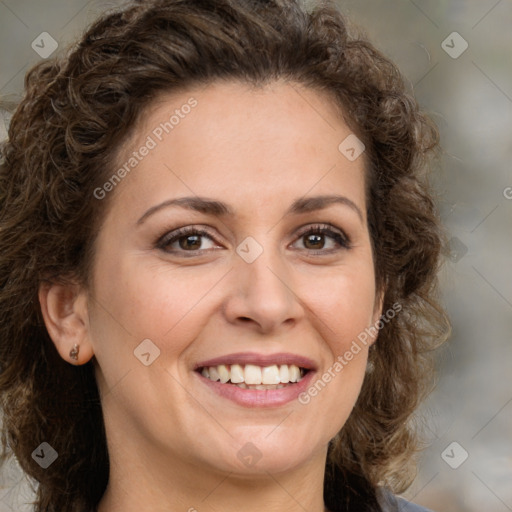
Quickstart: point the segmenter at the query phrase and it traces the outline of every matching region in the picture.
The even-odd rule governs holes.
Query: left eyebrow
[[[349,207],[356,212],[361,221],[364,222],[362,211],[360,209],[354,202],[345,196],[335,195],[324,195],[320,196],[306,197],[297,199],[286,212],[285,217],[295,214],[299,214],[319,210],[324,209],[334,204],[341,204]]]
[[[141,224],[151,215],[164,208],[175,206],[219,217],[234,216],[234,211],[230,206],[223,202],[202,197],[192,196],[194,197],[182,197],[165,201],[148,209],[137,222],[137,226]],[[324,209],[335,204],[341,204],[347,206],[356,212],[361,221],[364,222],[362,211],[354,202],[345,196],[335,195],[324,195],[320,196],[305,197],[295,200],[285,213],[285,217]]]

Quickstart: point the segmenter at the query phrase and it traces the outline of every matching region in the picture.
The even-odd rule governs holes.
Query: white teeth
[[[243,367],[237,364],[233,364],[232,366],[231,364],[231,377],[230,379],[232,383],[244,383],[244,372]]]
[[[209,367],[209,376],[210,380],[217,381],[221,380],[220,379],[220,376],[218,372],[217,367]]]
[[[227,383],[230,378],[230,373],[228,369],[225,365],[219,365],[218,367],[217,365],[217,370],[220,377],[220,382],[223,383]]]
[[[279,373],[280,375],[280,382],[283,383],[288,383],[289,381],[289,369],[288,365],[282,365],[281,364]]]
[[[245,366],[244,373],[244,380],[246,384],[261,384],[262,373],[261,372],[261,367],[254,365],[249,364]]]
[[[271,366],[267,366],[262,369],[262,376],[261,380],[262,384],[280,384],[280,378],[279,369],[277,365],[273,365]]]
[[[247,384],[254,389],[271,389],[282,388],[285,384],[299,382],[304,376],[305,370],[295,365],[273,365],[262,367],[253,364],[241,365],[237,364],[227,365],[220,365],[201,368],[201,374],[205,377],[213,381],[217,381],[234,384],[244,389],[248,388]]]
[[[292,365],[289,369],[289,381],[292,382],[298,382],[300,379],[300,370],[298,366]]]

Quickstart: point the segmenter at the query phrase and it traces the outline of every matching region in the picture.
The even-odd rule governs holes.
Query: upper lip
[[[274,365],[293,365],[310,370],[316,370],[316,365],[312,360],[303,356],[289,353],[262,354],[251,352],[246,352],[242,353],[235,353],[221,356],[195,364],[195,370],[205,367],[236,364],[242,365],[251,364],[264,367]]]

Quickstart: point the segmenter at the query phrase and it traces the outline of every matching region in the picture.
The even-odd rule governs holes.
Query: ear
[[[385,297],[386,287],[382,287],[382,289],[376,292],[374,304],[374,308],[372,318],[372,326],[376,326],[381,318],[383,311],[384,295]],[[370,346],[377,340],[378,336],[378,331],[375,336],[371,335],[371,341]]]
[[[375,297],[373,315],[372,320],[373,324],[374,324],[379,321],[379,320],[382,315],[383,311],[383,305],[385,293],[385,289],[380,290],[382,291],[377,291]]]
[[[44,283],[40,285],[38,294],[43,318],[48,332],[57,350],[62,358],[69,363],[76,365],[86,364],[94,354],[89,338],[89,331],[87,295],[77,284],[54,284]],[[70,354],[76,344],[78,348],[78,359],[74,359]]]

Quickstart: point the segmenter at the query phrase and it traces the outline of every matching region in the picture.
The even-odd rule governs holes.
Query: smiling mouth
[[[212,381],[224,384],[230,384],[243,389],[256,389],[260,390],[279,389],[291,386],[301,381],[309,370],[292,364],[273,365],[264,367],[251,364],[241,365],[237,364],[225,365],[221,365],[200,367],[196,370],[204,377]]]

